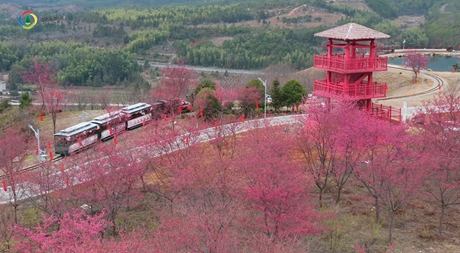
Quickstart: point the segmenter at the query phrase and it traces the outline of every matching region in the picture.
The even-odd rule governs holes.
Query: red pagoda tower
[[[314,55],[314,67],[320,69],[327,70],[326,80],[315,80],[313,94],[331,99],[356,101],[359,108],[365,108],[371,113],[391,119],[391,107],[388,115],[387,108],[379,105],[378,107],[372,104],[371,100],[375,98],[382,98],[386,97],[387,84],[383,83],[378,83],[373,81],[373,71],[387,71],[388,58],[378,57],[376,49],[375,39],[389,38],[391,36],[355,23],[349,23],[321,32],[317,33],[313,36],[320,37],[324,37],[328,39],[326,55]]]

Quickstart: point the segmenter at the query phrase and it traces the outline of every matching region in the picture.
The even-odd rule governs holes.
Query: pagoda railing
[[[326,80],[318,81],[320,80],[314,80],[314,94],[329,97],[339,98],[358,99],[366,99],[379,98],[386,97],[387,85],[383,83],[379,83],[375,82],[370,84],[367,82],[362,82],[358,84],[348,85],[350,86],[346,87],[341,83],[332,83],[334,82],[327,83]]]
[[[326,55],[314,55],[314,67],[317,68],[342,73],[364,72],[377,71],[386,71],[388,68],[388,58],[382,57],[378,57],[373,59],[366,57],[361,56],[357,58],[350,59],[346,59],[343,55],[336,55],[329,57]]]
[[[401,108],[394,107],[390,106],[384,106],[386,105],[372,103],[371,110],[368,112],[372,115],[378,118],[379,118],[390,121],[396,122],[400,122],[402,121],[402,117]]]

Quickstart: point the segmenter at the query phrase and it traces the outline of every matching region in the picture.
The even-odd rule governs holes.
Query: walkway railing
[[[402,121],[402,117],[401,108],[397,108],[390,106],[384,106],[386,105],[372,103],[372,107],[370,113],[372,115],[381,119],[389,121],[400,122]]]
[[[313,93],[316,95],[330,97],[330,98],[359,99],[364,99],[381,98],[386,97],[387,85],[383,83],[379,83],[375,82],[371,84],[367,82],[363,82],[359,84],[349,85],[351,86],[345,87],[339,83],[327,83],[326,80],[318,81],[320,80],[314,80],[314,89]]]
[[[320,69],[329,70],[341,73],[354,73],[376,71],[386,71],[388,68],[388,58],[384,57],[379,57],[372,59],[367,57],[348,59],[341,55],[337,55],[329,57],[326,55],[314,55],[314,67]]]

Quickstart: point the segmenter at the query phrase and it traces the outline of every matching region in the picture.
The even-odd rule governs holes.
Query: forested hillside
[[[460,33],[456,23],[459,19],[460,2],[452,0],[437,1],[433,0],[388,0],[384,1],[362,0],[372,11],[359,10],[352,5],[343,5],[344,1],[307,0],[285,1],[278,0],[260,1],[217,0],[213,1],[182,1],[188,5],[176,5],[179,1],[169,1],[167,6],[160,6],[167,1],[135,1],[144,8],[131,7],[131,2],[112,1],[102,7],[102,2],[79,0],[29,2],[25,0],[23,6],[12,4],[0,6],[0,70],[11,72],[10,82],[13,88],[22,81],[18,73],[27,68],[32,56],[52,63],[58,71],[59,82],[63,85],[92,85],[96,86],[138,83],[141,69],[136,66],[135,60],[166,61],[173,59],[195,65],[229,68],[260,69],[279,64],[290,64],[296,69],[304,69],[312,66],[313,55],[323,50],[323,39],[314,37],[315,33],[331,27],[351,22],[355,22],[389,34],[391,38],[381,42],[386,47],[400,48],[404,39],[406,47],[459,47]],[[56,17],[56,21],[40,21],[32,30],[25,30],[18,26],[15,15],[25,8],[29,8],[40,17]],[[58,7],[68,3],[79,4],[79,7]],[[113,71],[109,67],[123,67],[123,72]],[[410,23],[403,20],[422,20],[418,23]],[[120,5],[129,7],[109,7]],[[100,3],[99,8],[91,9]]]

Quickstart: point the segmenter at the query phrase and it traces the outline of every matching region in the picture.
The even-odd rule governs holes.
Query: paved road
[[[407,119],[409,120],[423,109],[423,106],[408,106],[407,109],[404,109],[404,103],[406,102],[410,105],[417,104],[421,104],[420,100],[421,101],[427,101],[433,99],[440,92],[446,90],[450,86],[449,81],[442,77],[431,72],[422,71],[420,75],[425,77],[431,79],[435,86],[411,95],[397,96],[393,99],[391,97],[379,100],[379,99],[374,100],[383,104],[397,107],[402,108],[403,119]],[[391,65],[390,63],[389,68],[397,69],[403,71],[407,71],[412,72],[412,69],[405,69],[404,67],[397,65]],[[419,103],[415,103],[416,100]],[[438,87],[441,86],[441,89]]]
[[[152,158],[190,147],[192,145],[206,142],[214,139],[218,137],[227,136],[259,128],[274,126],[302,123],[306,116],[305,114],[301,114],[297,115],[293,115],[269,118],[265,119],[250,120],[243,123],[240,122],[219,126],[217,131],[214,127],[178,136],[166,142],[154,143],[134,148],[130,150],[130,154],[136,154],[137,158],[142,159],[147,157]],[[37,196],[37,192],[41,192],[38,185],[27,182],[15,185],[18,200],[21,200]],[[11,186],[8,186],[6,192],[2,189],[0,189],[0,204],[4,204],[9,203],[12,199],[12,195]],[[102,157],[92,161],[81,165],[77,165],[71,168],[66,169],[66,172],[70,170],[83,172],[82,167],[85,167],[93,163],[100,163],[109,158],[107,157]],[[62,182],[60,183],[56,183],[54,190],[62,189],[67,186]],[[82,182],[75,178],[70,184],[78,184]],[[80,178],[85,178],[85,176],[80,174]],[[184,140],[188,137],[188,143]],[[56,172],[56,174],[60,174],[62,172]]]
[[[204,67],[198,66],[184,65],[184,67],[195,70],[196,71],[211,72],[215,72],[216,71],[222,74],[226,71],[229,73],[236,74],[257,75],[264,75],[264,71],[252,70],[232,69],[215,68],[211,67]],[[154,63],[150,63],[150,66],[156,68],[156,67],[161,68],[163,68],[169,66],[179,67],[182,65],[170,64],[156,62],[152,62]],[[142,61],[138,61],[139,66],[144,64]]]

